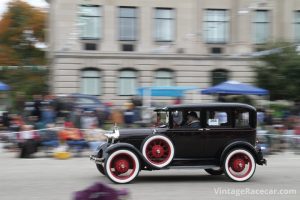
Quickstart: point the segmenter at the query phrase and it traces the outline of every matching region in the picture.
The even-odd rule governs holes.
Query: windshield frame
[[[164,109],[157,109],[156,111],[155,109],[156,115],[156,119],[155,126],[159,128],[164,128],[169,127],[170,121],[170,114],[168,110]]]

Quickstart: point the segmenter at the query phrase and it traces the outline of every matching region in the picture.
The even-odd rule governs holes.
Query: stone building
[[[254,73],[252,67],[255,61],[251,55],[268,42],[281,40],[293,42],[300,42],[300,0],[295,0],[47,0],[50,4],[49,29],[49,54],[51,73],[51,84],[53,93],[57,94],[74,93],[82,93],[96,95],[104,101],[111,101],[116,105],[121,105],[135,94],[138,87],[145,86],[196,86],[200,88],[206,88],[222,81],[231,79],[247,83],[253,83]],[[211,96],[201,96],[203,101],[211,101]],[[190,101],[192,95],[186,96],[186,102]]]

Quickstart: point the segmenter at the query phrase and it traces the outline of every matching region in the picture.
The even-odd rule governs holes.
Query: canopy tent
[[[156,96],[173,97],[183,97],[185,92],[189,90],[195,90],[200,88],[193,86],[154,86],[152,87],[142,87],[138,88],[138,94],[141,96]]]
[[[157,96],[166,97],[183,97],[185,94],[185,92],[193,90],[197,90],[200,88],[193,86],[154,86],[150,87],[141,87],[137,89],[138,95],[142,96],[143,100],[143,105],[147,107],[150,107],[151,103],[151,97]],[[193,96],[193,102],[194,100],[194,94]]]
[[[224,82],[215,86],[205,89],[200,92],[203,94],[233,94],[246,95],[268,95],[270,91],[260,88],[248,84],[237,82],[239,81],[227,81],[225,82]]]
[[[0,82],[0,91],[5,91],[10,90],[10,87],[2,82]]]

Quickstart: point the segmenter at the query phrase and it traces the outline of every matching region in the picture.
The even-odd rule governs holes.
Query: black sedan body
[[[113,181],[117,183],[127,183],[133,180],[137,175],[139,170],[156,170],[174,168],[195,168],[204,169],[210,174],[216,175],[225,173],[229,178],[235,181],[245,181],[252,177],[255,170],[256,164],[262,165],[266,163],[260,150],[256,146],[256,109],[250,105],[231,103],[214,103],[210,104],[186,105],[175,105],[155,110],[157,118],[154,127],[141,129],[119,129],[115,128],[114,131],[106,133],[107,142],[98,147],[97,151],[90,158],[96,162],[98,170],[107,176]],[[192,122],[197,122],[197,126],[191,126]]]

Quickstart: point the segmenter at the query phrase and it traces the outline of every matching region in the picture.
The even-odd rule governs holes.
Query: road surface
[[[130,195],[129,199],[136,200],[163,200],[167,199],[178,200],[219,199],[260,199],[264,200],[268,199],[272,200],[277,199],[300,199],[300,155],[296,155],[291,152],[287,152],[267,157],[268,162],[268,166],[257,166],[256,172],[250,181],[242,183],[235,183],[230,181],[224,176],[213,176],[209,175],[203,170],[166,170],[147,172],[141,172],[138,178],[132,184],[120,185],[112,184],[108,179],[99,174],[95,166],[87,157],[73,158],[66,160],[57,160],[52,158],[42,157],[31,159],[20,159],[15,157],[15,153],[0,151],[0,200],[63,200],[72,199],[72,195],[74,191],[81,190],[96,182],[102,182],[116,188],[126,188],[130,191]]]

